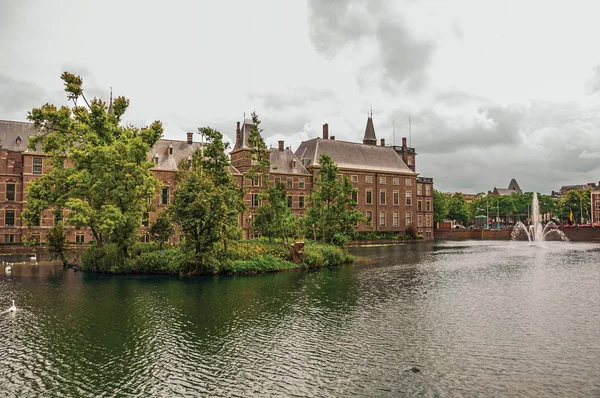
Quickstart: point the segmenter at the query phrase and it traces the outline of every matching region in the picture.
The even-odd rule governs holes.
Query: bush
[[[267,255],[257,257],[250,260],[234,260],[224,265],[221,269],[222,272],[227,273],[237,273],[260,272],[270,272],[288,269],[299,268],[299,266],[275,256],[267,254]]]
[[[126,272],[137,273],[173,273],[188,272],[192,269],[191,267],[192,261],[191,256],[187,255],[188,252],[182,251],[178,249],[167,249],[165,250],[147,251],[142,253],[134,258],[130,259],[128,263],[129,266]]]
[[[350,263],[355,261],[355,257],[346,252],[345,250],[339,247],[328,245],[325,246],[312,243],[305,246],[302,262],[306,268],[312,268]]]
[[[406,234],[411,237],[409,238],[411,239],[417,239],[417,229],[414,224],[410,224],[406,230]]]
[[[93,244],[84,251],[81,256],[82,264],[82,269],[93,272],[108,273],[119,273],[128,268],[127,263],[128,260],[121,249],[115,244],[106,244],[100,247],[95,244]]]

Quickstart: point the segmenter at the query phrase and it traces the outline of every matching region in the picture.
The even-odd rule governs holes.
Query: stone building
[[[493,191],[487,193],[494,195],[498,195],[502,196],[509,195],[516,193],[522,194],[523,192],[520,187],[516,180],[512,178],[509,184],[507,189],[500,188],[494,187]]]

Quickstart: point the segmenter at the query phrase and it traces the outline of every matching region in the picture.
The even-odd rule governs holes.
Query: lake
[[[546,241],[537,246],[524,242],[492,241],[464,241],[460,242],[425,242],[393,246],[352,248],[360,260],[355,264],[319,270],[245,276],[196,277],[99,275],[65,270],[59,265],[35,265],[29,260],[4,256],[5,261],[26,263],[14,265],[11,276],[0,270],[0,396],[323,396],[539,396],[600,397],[600,244]],[[6,312],[13,298],[18,309],[16,313]]]

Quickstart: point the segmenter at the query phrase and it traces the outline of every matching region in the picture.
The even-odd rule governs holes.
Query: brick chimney
[[[187,144],[192,144],[193,140],[193,133],[191,132],[187,132]]]
[[[381,146],[385,146],[385,139],[383,138],[379,141],[381,142]]]
[[[284,142],[283,140],[279,140],[278,143],[278,147],[279,151],[283,152],[284,150]]]
[[[237,148],[242,146],[241,141],[240,143],[241,137],[240,123],[238,120],[236,130],[236,138],[235,147]]]
[[[326,122],[323,126],[323,139],[327,140],[328,139],[329,139],[328,125]]]
[[[331,140],[335,140],[335,136],[331,136],[330,139]]]
[[[406,143],[406,137],[403,137],[402,140],[402,147],[406,147],[407,146]]]

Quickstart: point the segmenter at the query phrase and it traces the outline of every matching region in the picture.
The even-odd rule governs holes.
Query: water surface
[[[426,243],[352,249],[362,260],[352,265],[315,271],[227,277],[110,276],[79,273],[56,266],[25,264],[14,266],[12,276],[0,275],[0,311],[9,307],[13,298],[19,309],[16,314],[0,313],[0,396],[271,396],[463,396],[600,396],[600,244],[546,242],[537,247],[524,242],[465,242]],[[413,367],[420,369],[419,373],[406,371]]]

